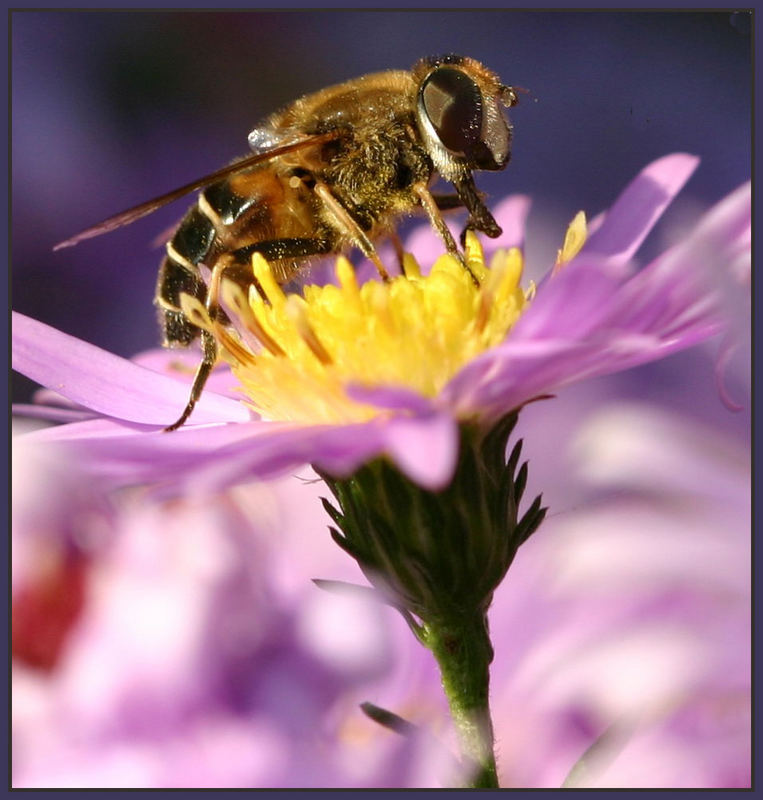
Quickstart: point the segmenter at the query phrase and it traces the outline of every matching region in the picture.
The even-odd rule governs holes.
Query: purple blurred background
[[[674,224],[718,199],[750,176],[751,66],[749,21],[744,14],[681,13],[457,11],[300,12],[202,13],[23,12],[12,15],[13,307],[18,310],[125,356],[155,345],[159,341],[152,300],[160,253],[151,243],[182,216],[188,203],[182,200],[127,228],[54,254],[53,245],[104,217],[169,190],[214,169],[246,151],[246,134],[260,118],[301,94],[371,71],[408,67],[421,56],[451,51],[472,55],[498,72],[505,81],[530,90],[511,115],[515,126],[514,159],[504,173],[478,176],[479,185],[495,198],[517,191],[533,196],[535,216],[530,219],[529,257],[545,267],[560,242],[544,238],[543,230],[558,233],[580,207],[592,215],[609,205],[623,185],[650,160],[677,149],[701,155],[703,164],[672,211]],[[24,400],[32,387],[16,375],[16,397]]]

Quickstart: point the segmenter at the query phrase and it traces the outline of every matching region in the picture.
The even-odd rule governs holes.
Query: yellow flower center
[[[433,398],[468,361],[503,340],[526,306],[535,288],[526,292],[519,286],[524,257],[517,248],[496,253],[488,269],[477,236],[468,232],[465,259],[477,282],[451,254],[439,257],[426,277],[410,254],[404,257],[404,275],[385,282],[370,280],[359,286],[352,265],[341,256],[335,265],[338,285],[304,286],[303,295],[285,294],[261,254],[253,257],[253,271],[264,297],[252,285],[247,298],[238,286],[223,280],[220,293],[233,324],[233,329],[211,320],[201,304],[192,297],[183,297],[183,310],[197,324],[212,332],[241,385],[247,403],[265,418],[311,422],[347,422],[367,420],[380,411],[348,396],[347,386],[406,388]]]

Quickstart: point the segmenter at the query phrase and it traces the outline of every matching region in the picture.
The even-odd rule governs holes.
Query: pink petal
[[[201,351],[199,347],[194,346],[186,349],[177,349],[155,348],[138,354],[129,358],[132,362],[185,383],[190,386],[198,366],[202,359]],[[214,393],[228,396],[234,399],[240,399],[241,395],[238,389],[238,383],[227,364],[221,361],[213,369],[206,383],[205,390],[210,390]]]
[[[601,258],[605,253],[591,253],[585,247],[570,265],[541,286],[536,297],[504,342],[471,362],[447,386],[441,399],[457,414],[480,413],[491,416],[506,412],[538,396],[551,393],[572,382],[625,369],[664,357],[721,333],[729,325],[722,303],[725,283],[739,278],[733,271],[748,255],[744,250],[750,226],[750,185],[746,184],[719,203],[702,218],[692,233],[643,269],[629,277],[622,269],[621,256]],[[652,165],[645,174],[671,169],[673,178],[692,169],[694,158],[673,155]],[[646,204],[637,205],[643,220],[654,217],[656,194],[652,191],[651,212],[645,214]],[[620,225],[621,235],[630,237],[635,229]],[[613,223],[610,211],[602,224],[602,230]],[[611,253],[625,253],[629,248],[611,247]],[[649,191],[641,194],[641,200],[648,199]]]
[[[93,418],[93,413],[85,410],[70,408],[55,407],[31,404],[23,404],[19,403],[12,406],[12,414],[30,419],[29,418],[40,419],[57,422],[70,422],[87,420]]]
[[[144,368],[14,311],[13,316],[13,368],[35,381],[54,390],[75,403],[107,415],[134,422],[166,426],[178,417],[188,400],[188,387],[183,383]],[[242,403],[205,391],[194,413],[194,422],[227,421],[245,421],[251,416]]]
[[[457,427],[447,415],[429,415],[421,417],[395,416],[387,418],[376,418],[366,423],[334,426],[304,426],[278,423],[251,423],[251,435],[243,441],[236,440],[216,453],[203,470],[195,469],[190,490],[203,491],[235,484],[252,477],[270,478],[285,474],[306,464],[311,464],[337,477],[348,477],[363,464],[386,453],[410,478],[426,488],[442,488],[452,476],[457,450]]]
[[[427,398],[406,387],[398,386],[376,386],[370,387],[359,384],[348,384],[345,388],[348,396],[358,402],[370,405],[382,409],[397,411],[408,411],[417,414],[429,414],[433,409],[432,402]]]
[[[503,231],[499,237],[493,240],[482,239],[483,246],[487,249],[508,248],[516,247],[520,248],[524,246],[526,222],[527,217],[531,207],[531,200],[527,195],[510,195],[493,208],[493,215]]]
[[[629,184],[586,242],[580,254],[601,256],[623,265],[631,259],[652,228],[698,166],[699,158],[686,154],[678,153],[666,156],[651,163]]]
[[[446,414],[436,414],[428,417],[398,417],[390,419],[384,430],[384,438],[386,449],[399,468],[414,482],[431,491],[437,491],[446,487],[452,478],[456,466],[459,444],[458,428],[453,418]]]
[[[429,413],[423,416],[378,417],[366,423],[330,426],[315,426],[257,421],[236,424],[198,425],[190,424],[170,433],[135,425],[130,426],[110,420],[92,420],[36,431],[25,436],[31,441],[46,441],[66,448],[84,468],[116,485],[156,483],[181,487],[192,493],[213,493],[223,488],[256,478],[265,479],[277,477],[310,463],[338,477],[347,477],[364,462],[387,453],[413,479],[426,487],[443,488],[452,474],[457,448],[456,424],[447,416]]]

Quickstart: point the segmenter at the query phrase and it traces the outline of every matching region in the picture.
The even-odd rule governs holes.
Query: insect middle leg
[[[367,258],[372,261],[380,276],[385,282],[391,280],[372,242],[360,225],[349,212],[331,192],[326,184],[319,182],[314,187],[315,194],[320,197],[324,204],[331,212],[335,219],[337,226],[345,235],[349,236]]]
[[[431,193],[425,184],[419,182],[412,187],[414,193],[419,199],[432,225],[442,239],[448,253],[456,257],[466,270],[476,286],[480,286],[478,280],[468,265],[464,256],[455,241],[440,212],[436,198]]]

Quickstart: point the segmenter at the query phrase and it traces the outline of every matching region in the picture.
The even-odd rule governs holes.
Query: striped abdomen
[[[193,207],[186,215],[167,246],[167,252],[160,269],[156,291],[156,303],[159,308],[160,323],[164,337],[164,346],[187,345],[199,335],[199,329],[188,321],[180,310],[180,293],[190,294],[204,303],[206,296],[206,287],[200,276],[198,267],[209,255],[216,237],[216,230],[212,222],[199,211],[198,207]]]
[[[277,259],[283,255],[274,244],[298,240],[285,237],[308,237],[313,232],[312,213],[301,186],[291,188],[270,170],[253,170],[210,185],[201,192],[195,205],[189,210],[166,246],[167,254],[161,265],[156,291],[156,298],[165,345],[187,346],[200,334],[199,329],[188,321],[180,309],[180,295],[185,292],[203,302],[206,298],[206,286],[200,275],[199,265],[203,264],[211,270],[222,255],[229,254],[234,262],[241,264],[241,270],[226,270],[226,276],[246,285],[252,281],[249,265],[252,251],[258,248],[268,257]],[[318,252],[310,243],[304,253],[294,253],[299,258]],[[279,265],[284,275],[292,271],[290,262]]]

